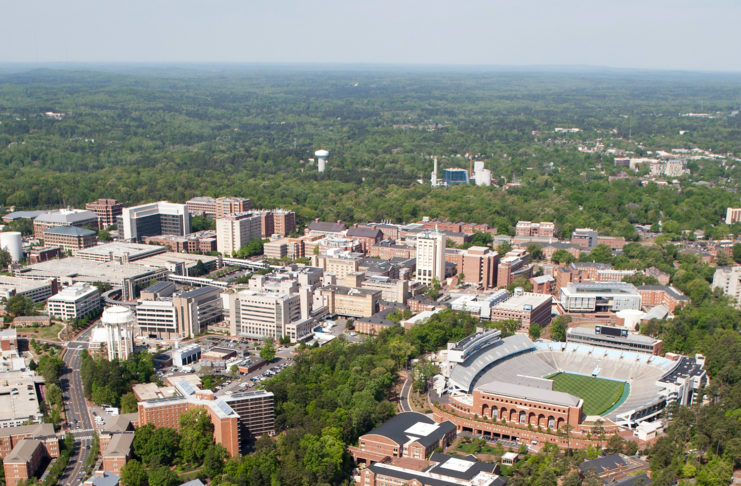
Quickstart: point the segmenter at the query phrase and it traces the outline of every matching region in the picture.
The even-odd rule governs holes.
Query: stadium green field
[[[553,390],[558,391],[565,392],[583,399],[583,412],[587,415],[599,415],[610,409],[621,397],[624,391],[625,383],[611,380],[567,373],[562,372],[546,377],[553,381]]]

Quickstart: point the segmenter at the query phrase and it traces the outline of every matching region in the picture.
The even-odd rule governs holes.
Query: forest
[[[314,220],[413,222],[423,217],[486,223],[512,235],[517,220],[554,221],[561,238],[580,226],[637,241],[636,224],[650,225],[665,235],[652,247],[631,243],[617,256],[599,247],[580,259],[614,264],[615,268],[661,268],[692,301],[672,319],[647,323],[640,331],[664,340],[664,351],[706,354],[710,383],[695,406],[669,411],[667,435],[648,450],[654,484],[727,484],[732,469],[741,467],[741,338],[738,333],[741,314],[709,286],[714,268],[668,243],[701,232],[716,239],[741,234],[741,225],[723,225],[726,208],[739,206],[738,183],[741,173],[741,75],[615,71],[476,71],[300,69],[233,66],[197,70],[187,67],[0,70],[0,205],[4,210],[83,206],[96,198],[115,198],[127,205],[164,199],[179,203],[197,195],[249,197],[256,207],[282,207],[296,211],[299,225]],[[397,372],[414,358],[470,334],[477,323],[469,315],[446,311],[408,332],[398,327],[354,345],[340,338],[321,348],[302,348],[294,364],[264,385],[275,394],[277,438],[258,439],[251,454],[229,460],[210,438],[210,422],[196,414],[186,417],[180,432],[138,429],[132,460],[124,471],[126,484],[172,485],[190,471],[223,485],[302,484],[346,484],[352,466],[345,446],[395,413],[394,386]],[[128,412],[136,405],[129,386],[152,378],[152,361],[140,356],[112,364],[86,355],[81,368],[86,396],[97,403],[115,403]],[[702,148],[725,157],[691,159],[689,173],[670,186],[640,181],[646,173],[614,166],[614,156],[604,150],[582,151],[599,145],[642,156],[658,150]],[[585,453],[546,448],[511,470],[512,484],[550,485],[582,483],[573,470]],[[492,171],[494,186],[429,187],[433,155],[439,158],[441,168],[468,167],[467,152]],[[327,172],[320,173],[310,160],[319,148],[330,150]],[[38,365],[51,383],[60,360],[48,359]],[[423,390],[432,369],[418,368],[415,389]],[[563,336],[565,323],[557,319],[550,337]],[[611,451],[629,451],[617,438],[608,445]],[[576,133],[554,133],[557,127],[580,128]],[[508,333],[510,322],[495,324]]]
[[[537,72],[408,72],[388,70],[327,71],[226,67],[220,70],[139,69],[96,71],[38,70],[0,73],[0,204],[21,209],[82,205],[100,197],[113,197],[127,205],[161,199],[181,202],[198,195],[251,197],[257,207],[285,207],[296,211],[300,224],[316,218],[352,222],[368,220],[414,221],[424,216],[486,223],[510,234],[517,220],[554,220],[562,236],[576,227],[593,227],[603,233],[636,238],[631,224],[669,223],[671,229],[712,231],[721,223],[726,207],[737,205],[738,157],[741,153],[741,118],[738,114],[741,78],[733,75],[684,75],[667,73]],[[638,176],[609,180],[624,169],[614,166],[611,154],[579,152],[578,146],[599,144],[643,155],[646,151],[701,148],[732,156],[726,161],[705,159],[689,162],[692,174],[681,178],[679,187],[641,186]],[[485,163],[498,187],[429,188],[432,156],[439,156],[441,167],[467,167],[466,152]],[[320,174],[309,160],[318,147],[331,151],[327,171]],[[579,133],[554,134],[555,127],[579,127]],[[710,118],[681,116],[703,110]],[[515,181],[521,184],[503,191],[502,184]]]

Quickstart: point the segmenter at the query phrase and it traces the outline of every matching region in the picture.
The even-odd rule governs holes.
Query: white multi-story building
[[[566,287],[562,287],[560,291],[560,303],[566,312],[616,312],[627,309],[640,310],[641,306],[641,296],[632,284],[620,282],[569,282]]]
[[[259,213],[248,213],[241,213],[228,215],[216,220],[217,244],[217,251],[225,255],[230,256],[235,252],[245,246],[253,239],[261,237],[261,218]]]
[[[301,298],[299,294],[288,295],[250,290],[246,290],[231,295],[229,304],[230,318],[230,331],[232,336],[246,337],[256,339],[270,338],[277,339],[288,335],[293,341],[304,339],[311,331],[313,320],[310,316],[302,320],[301,305]]]
[[[56,280],[39,277],[35,279],[4,276],[0,275],[0,298],[9,298],[15,295],[22,295],[28,297],[35,303],[39,303],[45,301],[55,293],[57,289],[57,285]]]
[[[134,329],[136,322],[136,317],[133,311],[123,306],[113,306],[105,309],[102,315],[101,321],[106,331],[106,342],[108,359],[111,360],[117,359],[122,360],[126,360],[133,352]]]
[[[417,237],[416,244],[416,280],[429,285],[435,279],[442,283],[445,277],[445,248],[446,238],[442,233],[436,232],[424,233]]]
[[[157,202],[123,209],[121,219],[124,239],[131,241],[139,241],[144,237],[165,234],[183,236],[191,232],[190,228],[191,216],[185,204],[178,204],[165,201]]]
[[[94,312],[100,308],[100,295],[97,287],[84,284],[79,282],[61,291],[48,299],[47,304],[48,314],[66,320],[72,320],[84,317]]]
[[[139,301],[136,308],[136,317],[139,334],[145,337],[151,337],[169,339],[175,339],[181,337],[178,332],[177,325],[175,307],[171,299],[156,301]]]
[[[735,223],[741,221],[741,208],[732,208],[728,207],[726,215],[726,224],[730,225]]]
[[[741,266],[733,266],[729,267],[717,267],[713,278],[712,287],[713,289],[720,288],[724,294],[735,300],[735,305],[737,308],[741,308]]]

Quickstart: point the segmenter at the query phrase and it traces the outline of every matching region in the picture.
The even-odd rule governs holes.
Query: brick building
[[[50,457],[55,458],[59,456],[59,441],[56,435],[52,424],[47,423],[39,424],[25,425],[13,427],[6,427],[0,428],[0,459],[4,459],[23,439],[28,438],[38,439],[42,441]]]
[[[44,232],[49,229],[64,226],[72,226],[80,228],[89,227],[98,227],[98,218],[96,214],[90,211],[75,209],[60,209],[62,210],[51,211],[37,216],[33,221],[34,237],[38,239],[44,239]]]
[[[387,458],[397,458],[406,457],[414,459],[424,459],[430,456],[434,450],[439,447],[444,448],[456,437],[456,428],[454,424],[448,421],[437,423],[425,415],[417,412],[402,412],[359,438],[357,447],[348,447],[350,453],[356,462],[368,464],[383,461]]]
[[[503,302],[492,307],[490,311],[490,320],[495,321],[512,319],[519,322],[521,328],[528,329],[532,322],[543,326],[547,325],[551,319],[551,312],[552,296],[549,294],[544,294],[528,293],[526,292],[519,295],[515,295]]]
[[[678,290],[672,286],[652,285],[646,285],[637,287],[638,292],[641,297],[641,304],[645,307],[651,307],[661,305],[665,306],[669,311],[673,313],[675,309],[689,303],[689,299]]]
[[[82,249],[91,247],[97,245],[97,232],[88,229],[69,226],[63,226],[59,227],[51,228],[43,232],[43,239],[45,244],[51,246],[61,246],[64,251],[68,251],[75,252]]]
[[[92,212],[97,216],[99,229],[104,229],[112,225],[116,224],[118,217],[122,215],[123,205],[114,199],[98,199],[97,201],[91,202],[86,204],[85,209]]]
[[[346,237],[360,243],[362,253],[368,253],[372,245],[382,242],[383,237],[383,233],[377,229],[359,228],[357,225],[347,230]]]
[[[164,235],[148,236],[144,238],[144,242],[148,244],[154,244],[168,247],[171,252],[189,252],[187,253],[197,252],[208,253],[217,250],[217,234],[215,230],[205,230],[200,232],[190,233],[184,236],[172,235]]]
[[[121,470],[131,458],[132,452],[132,447],[134,436],[134,432],[115,433],[102,453],[102,468],[119,476]]]
[[[393,258],[412,258],[417,253],[414,247],[408,245],[398,244],[393,240],[384,240],[373,245],[369,249],[369,257],[376,257],[385,260],[389,260]]]
[[[44,444],[41,440],[25,438],[20,441],[16,447],[7,455],[3,459],[6,486],[16,486],[19,482],[24,481],[41,473],[40,468],[49,456],[47,452]]]
[[[29,263],[34,264],[47,261],[53,259],[61,257],[62,246],[56,246],[52,247],[50,246],[46,246],[44,247],[34,247],[30,249],[28,253]]]
[[[552,237],[554,237],[555,230],[555,226],[553,222],[547,222],[535,223],[528,221],[519,221],[516,225],[516,236]]]

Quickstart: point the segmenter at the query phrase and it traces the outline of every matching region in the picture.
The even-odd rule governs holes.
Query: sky
[[[0,62],[42,63],[57,62],[94,63],[302,63],[524,66],[583,66],[696,71],[741,71],[741,0],[729,0],[335,0],[0,0],[3,21],[0,30]]]

